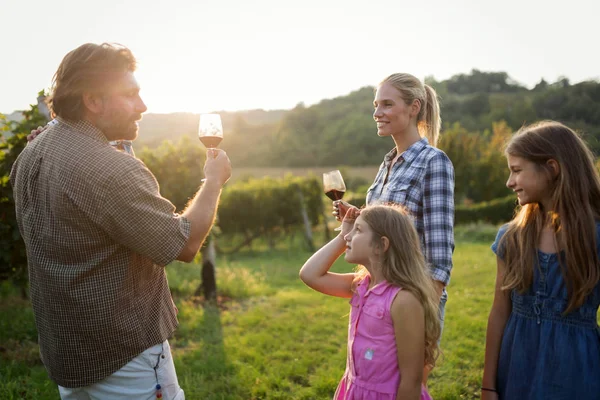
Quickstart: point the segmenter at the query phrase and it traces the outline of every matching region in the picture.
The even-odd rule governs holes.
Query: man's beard
[[[135,140],[138,135],[138,126],[136,121],[140,119],[140,115],[131,116],[119,115],[119,113],[111,113],[109,112],[101,117],[98,123],[98,127],[104,134],[108,140]]]

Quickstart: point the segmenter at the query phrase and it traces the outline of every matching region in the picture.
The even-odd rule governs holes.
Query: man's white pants
[[[157,396],[156,384],[161,386],[162,400],[184,400],[184,392],[179,386],[168,340],[144,351],[115,373],[95,384],[86,387],[76,388],[66,388],[59,386],[60,395],[62,400],[117,400],[134,399],[155,400]]]

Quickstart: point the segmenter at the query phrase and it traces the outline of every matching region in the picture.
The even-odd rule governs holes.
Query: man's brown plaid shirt
[[[51,379],[63,387],[78,387],[91,385],[114,373],[142,351],[168,338],[177,326],[176,312],[169,290],[164,267],[179,255],[189,236],[190,222],[174,213],[175,207],[160,195],[157,181],[142,162],[111,147],[103,134],[91,124],[81,121],[74,123],[61,120],[27,146],[14,164],[10,178],[13,187],[18,222],[27,250],[32,303],[38,331],[41,357]]]

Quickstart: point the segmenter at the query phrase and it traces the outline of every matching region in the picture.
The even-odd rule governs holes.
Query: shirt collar
[[[364,279],[362,284],[359,287],[359,291],[362,297],[369,295],[371,293],[378,295],[380,295],[386,290],[390,283],[386,281],[382,281],[370,289],[368,289],[370,282],[370,277],[368,274]]]
[[[406,162],[410,162],[416,158],[419,154],[428,144],[427,138],[423,137],[418,141],[414,143],[406,150],[401,154],[399,158]],[[387,166],[394,158],[398,154],[395,147],[384,156],[384,161]]]
[[[91,123],[85,120],[68,120],[58,117],[57,116],[58,121],[66,125],[73,130],[79,133],[87,136],[104,143],[108,144],[109,142],[101,130]]]

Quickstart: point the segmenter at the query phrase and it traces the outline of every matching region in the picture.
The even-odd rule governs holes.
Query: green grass
[[[179,312],[180,326],[171,341],[179,380],[189,399],[330,399],[345,368],[348,307],[347,300],[323,296],[304,286],[298,277],[298,270],[311,253],[302,249],[299,238],[291,249],[284,248],[288,241],[271,251],[259,244],[244,252],[218,259],[217,278],[219,293],[225,301],[216,306],[204,306],[192,295],[200,282],[200,265],[174,263],[167,268],[169,280]],[[429,381],[430,391],[435,399],[478,399],[483,362],[485,326],[492,299],[495,270],[495,258],[489,247],[496,229],[459,229],[448,302],[442,345],[443,354]],[[58,399],[57,387],[49,380],[39,359],[33,315],[29,303],[19,298],[5,285],[0,292],[0,398],[5,399]],[[350,271],[352,267],[339,259],[333,269],[340,271]]]

